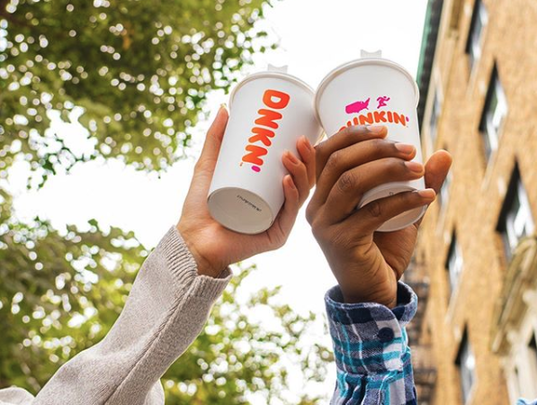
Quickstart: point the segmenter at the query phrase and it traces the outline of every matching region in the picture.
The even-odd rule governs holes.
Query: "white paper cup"
[[[327,134],[331,136],[348,126],[355,125],[384,125],[388,127],[388,139],[414,145],[417,150],[416,157],[412,160],[422,163],[422,157],[417,114],[417,107],[419,99],[419,90],[412,76],[401,66],[391,61],[380,58],[363,58],[342,65],[332,71],[322,81],[316,93],[315,106],[319,119]],[[425,188],[424,178],[412,181],[387,183],[366,192],[358,206],[359,209],[372,201],[406,191],[421,190]],[[388,232],[402,229],[419,220],[426,211],[426,207],[421,207],[406,212],[384,223],[378,230]]]
[[[281,160],[285,149],[298,155],[295,142],[304,134],[313,145],[320,137],[322,130],[316,116],[313,104],[314,92],[307,84],[289,74],[278,72],[264,72],[251,75],[238,84],[230,96],[230,115],[209,192],[208,205],[212,217],[224,226],[234,231],[249,234],[256,234],[267,230],[273,223],[284,202],[283,179],[287,172]]]

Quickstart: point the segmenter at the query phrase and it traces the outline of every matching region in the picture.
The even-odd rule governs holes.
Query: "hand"
[[[452,162],[450,154],[442,150],[433,154],[425,165],[411,161],[417,152],[412,145],[405,145],[384,139],[387,134],[387,127],[350,127],[338,133],[316,147],[317,173],[317,186],[306,213],[314,235],[322,249],[342,291],[345,302],[376,302],[392,308],[396,305],[397,282],[409,264],[415,245],[420,221],[401,230],[393,232],[375,232],[384,222],[408,210],[432,203],[448,172]],[[371,202],[357,211],[356,208],[364,193],[377,186],[388,182],[413,180],[425,176],[426,190],[415,192],[406,192]]]
[[[201,155],[196,165],[189,191],[184,204],[182,214],[177,227],[198,264],[198,273],[217,277],[228,265],[245,259],[259,253],[279,248],[285,243],[294,224],[299,209],[308,197],[309,192],[315,181],[315,150],[304,136],[298,140],[297,147],[301,160],[289,151],[283,154],[282,161],[289,174],[284,177],[283,184],[285,202],[271,227],[265,232],[255,235],[240,234],[225,228],[213,219],[208,211],[207,196],[228,118],[228,114],[226,108],[221,108],[208,132]]]

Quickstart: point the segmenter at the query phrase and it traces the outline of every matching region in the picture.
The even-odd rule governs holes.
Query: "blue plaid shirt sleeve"
[[[341,291],[337,285],[328,291],[325,297],[330,333],[332,337],[337,368],[337,381],[334,394],[330,403],[334,405],[352,405],[356,404],[367,405],[406,405],[417,404],[410,350],[407,343],[406,326],[415,315],[417,307],[417,295],[405,284],[399,281],[397,307],[390,309],[380,304],[372,303],[348,304],[343,302]]]

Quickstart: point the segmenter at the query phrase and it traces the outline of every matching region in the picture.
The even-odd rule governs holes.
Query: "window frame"
[[[508,384],[509,396],[515,402],[517,398],[524,397],[535,397],[537,394],[537,388],[530,383],[537,380],[537,353],[536,346],[531,347],[532,340],[537,346],[537,318],[535,313],[528,313],[525,321],[522,322],[520,333],[520,340],[516,344],[512,346],[507,362],[506,375]]]
[[[497,223],[496,231],[500,234],[504,248],[505,258],[509,263],[514,251],[521,239],[535,231],[535,222],[529,201],[527,193],[522,180],[518,164],[516,163],[512,173],[508,188]],[[514,207],[512,206],[517,206],[516,213]],[[514,204],[517,200],[518,204]]]
[[[438,134],[440,115],[441,115],[442,103],[438,87],[435,88],[435,92],[431,109],[431,113],[429,119],[429,136],[431,143],[432,148],[434,151]]]
[[[509,113],[509,105],[506,94],[499,75],[497,65],[495,64],[489,81],[489,85],[482,112],[479,127],[479,131],[482,138],[484,154],[488,164],[491,158],[497,150],[505,122]],[[495,101],[495,106],[493,111],[491,107]]]
[[[444,182],[441,187],[439,194],[439,204],[442,210],[448,205],[450,194],[451,187],[453,180],[452,168],[450,168]]]
[[[466,48],[465,50],[469,58],[470,70],[473,71],[481,58],[483,45],[484,31],[488,24],[489,18],[488,10],[482,0],[475,0],[467,41]],[[476,29],[478,23],[480,24],[479,35],[476,39]]]
[[[463,335],[460,342],[455,362],[459,373],[459,380],[462,399],[462,403],[466,404],[472,396],[473,389],[477,380],[476,371],[476,360],[474,351],[473,351],[468,332],[467,327],[465,327]],[[469,370],[470,381],[469,385],[465,383],[464,376],[468,374],[465,370]],[[472,368],[467,367],[469,360],[474,363]],[[465,352],[469,353],[465,356]]]
[[[528,357],[530,365],[531,381],[537,381],[537,330],[533,330],[533,332],[530,336],[529,342],[527,343]]]
[[[464,267],[464,261],[463,257],[462,250],[457,240],[456,232],[453,232],[445,263],[445,267],[448,273],[449,288],[450,290],[449,298],[450,302],[452,297],[460,282],[460,280]],[[455,260],[452,260],[453,255]],[[453,271],[451,270],[453,265]]]

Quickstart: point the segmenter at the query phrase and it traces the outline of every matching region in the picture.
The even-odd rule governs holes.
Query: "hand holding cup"
[[[296,145],[300,157],[287,150],[280,159],[289,173],[283,179],[283,190],[285,197],[285,202],[271,227],[262,233],[254,235],[241,234],[225,228],[210,215],[207,204],[207,195],[216,164],[224,133],[228,120],[228,114],[226,108],[221,108],[208,132],[200,158],[196,164],[194,174],[187,197],[184,204],[181,217],[177,227],[198,265],[198,273],[216,277],[230,264],[240,261],[262,252],[277,249],[285,243],[294,224],[299,209],[307,198],[315,180],[315,150],[305,137],[300,137]]]
[[[415,245],[420,221],[394,232],[376,232],[385,222],[408,210],[425,206],[433,202],[450,168],[451,156],[445,150],[434,153],[425,165],[411,161],[416,152],[413,146],[386,140],[387,128],[381,127],[350,126],[316,146],[316,166],[317,187],[307,208],[306,215],[314,236],[322,249],[339,284],[346,302],[376,302],[393,308],[396,304],[397,282],[409,264]],[[425,177],[426,189],[401,193],[373,201],[357,210],[356,205],[366,192],[383,183],[401,181],[409,181]]]

